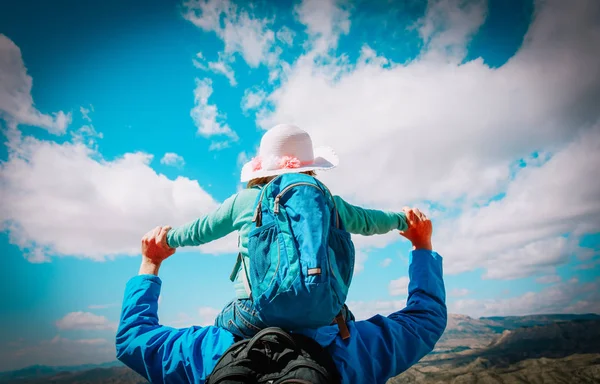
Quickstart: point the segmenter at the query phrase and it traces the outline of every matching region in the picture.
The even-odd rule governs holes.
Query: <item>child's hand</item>
[[[167,240],[167,236],[168,232],[173,228],[170,226],[163,226],[161,232],[162,236],[160,238],[160,245],[164,250],[171,251],[175,252],[175,248],[170,247],[168,244]]]

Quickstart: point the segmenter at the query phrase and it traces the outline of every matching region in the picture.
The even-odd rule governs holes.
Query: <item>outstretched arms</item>
[[[160,325],[157,313],[161,282],[157,275],[162,262],[174,252],[165,249],[160,245],[167,231],[163,228],[158,227],[145,235],[142,241],[142,262],[139,275],[129,280],[126,286],[120,321],[116,337],[116,355],[119,360],[152,383],[177,382],[203,383],[206,377],[213,369],[218,359],[233,342],[233,335],[226,330],[212,326],[177,329]]]
[[[227,199],[212,212],[202,217],[178,227],[174,228],[168,232],[166,239],[168,246],[175,248],[185,246],[195,246],[204,244],[215,240],[225,236],[235,230],[234,225],[235,219],[233,209],[237,196],[236,194]]]
[[[153,383],[202,383],[215,366],[218,359],[233,343],[233,335],[226,330],[212,326],[177,329],[160,325],[157,313],[161,282],[159,276],[149,275],[140,275],[133,278],[127,283],[119,326],[116,337],[116,355],[120,361]]]
[[[341,359],[337,365],[346,368],[344,373],[348,382],[361,382],[384,383],[390,378],[403,372],[432,350],[444,331],[447,323],[447,310],[445,302],[445,291],[441,256],[432,250],[431,244],[432,222],[416,209],[407,211],[410,228],[401,234],[412,242],[413,249],[410,255],[408,295],[406,307],[386,317],[377,315],[367,320],[354,322],[355,330],[352,334],[349,345],[343,345],[338,337],[331,351],[335,359]]]
[[[338,196],[334,196],[335,204],[343,224],[348,232],[355,234],[368,235],[385,234],[393,230],[398,230],[402,231],[408,228],[405,212],[398,213],[362,208],[348,203]]]
[[[424,250],[411,251],[412,262],[409,268],[410,284],[409,282],[407,304],[405,308],[386,317],[376,316],[368,320],[365,325],[357,323],[357,328],[368,334],[371,327],[375,326],[376,330],[370,331],[377,334],[377,338],[370,338],[369,345],[373,361],[378,361],[378,369],[374,369],[373,375],[376,379],[374,383],[384,383],[388,379],[401,373],[409,368],[432,350],[444,331],[447,323],[447,311],[445,303],[445,292],[442,277],[442,261],[440,256],[435,252]]]

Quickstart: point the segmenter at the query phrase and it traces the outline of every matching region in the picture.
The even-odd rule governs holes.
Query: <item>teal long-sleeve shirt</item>
[[[167,239],[168,244],[172,247],[196,246],[208,243],[223,237],[235,231],[239,232],[239,252],[246,260],[245,264],[249,266],[248,243],[248,235],[252,227],[252,218],[254,214],[254,206],[260,190],[255,188],[253,189],[245,189],[233,195],[227,199],[211,213],[178,227],[172,229],[168,232]],[[338,196],[334,196],[335,203],[342,222],[348,232],[367,236],[387,233],[394,230],[406,230],[408,226],[405,214],[371,209],[365,209],[348,203]],[[248,298],[239,274],[235,278],[235,285],[236,297],[241,299]]]

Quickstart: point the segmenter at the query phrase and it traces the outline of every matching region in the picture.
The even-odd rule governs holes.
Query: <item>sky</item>
[[[224,0],[157,1],[106,1],[96,4],[67,0],[59,2],[3,1],[0,16],[0,266],[0,371],[36,364],[69,365],[115,361],[114,338],[124,286],[139,271],[141,235],[158,225],[178,226],[209,212],[244,186],[239,179],[242,164],[256,154],[263,132],[278,123],[292,123],[309,132],[315,144],[332,146],[340,158],[339,168],[318,174],[334,193],[359,206],[396,211],[407,205],[418,207],[433,219],[433,246],[443,257],[449,311],[475,317],[543,313],[600,313],[600,53],[600,1],[546,1],[488,0],[372,1],[298,0],[250,2]],[[213,243],[179,250],[161,268],[160,322],[176,327],[211,324],[216,314],[234,295],[228,278],[236,257],[236,233]],[[409,244],[396,233],[371,237],[355,236],[357,263],[348,303],[359,319],[403,308],[407,297]]]

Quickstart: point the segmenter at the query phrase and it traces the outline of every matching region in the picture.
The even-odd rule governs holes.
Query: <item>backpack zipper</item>
[[[305,185],[313,187],[321,191],[324,195],[326,194],[320,186],[311,183],[305,182],[301,182],[295,183],[289,185],[285,188],[275,197],[274,202],[274,207],[273,211],[275,214],[279,214],[279,207],[280,203],[279,202],[282,196],[290,189],[296,186]],[[327,262],[330,270],[333,276],[337,278],[337,276],[331,264],[330,258],[327,256]],[[337,213],[337,209],[335,206],[335,201],[332,200],[334,205],[334,209],[336,214],[336,224],[339,229],[339,216]]]
[[[279,203],[280,199],[287,191],[293,187],[301,185],[307,185],[316,188],[322,192],[323,194],[327,196],[327,193],[318,185],[306,182],[301,182],[297,183],[291,184],[285,188],[275,197],[274,204],[274,208],[273,212],[278,215],[279,211]],[[334,198],[330,191],[324,186],[326,189],[333,204],[334,208],[336,224],[336,228],[340,228],[339,221],[339,216]],[[255,217],[258,215],[255,212]],[[253,219],[254,222],[256,218]]]
[[[322,192],[324,193],[324,191],[318,186],[314,184],[306,182],[300,182],[298,183],[294,183],[289,185],[285,188],[275,197],[274,204],[274,208],[273,212],[277,214],[278,212],[279,214],[279,202],[281,197],[290,189],[296,186],[303,185],[305,185],[313,187],[318,189]]]

